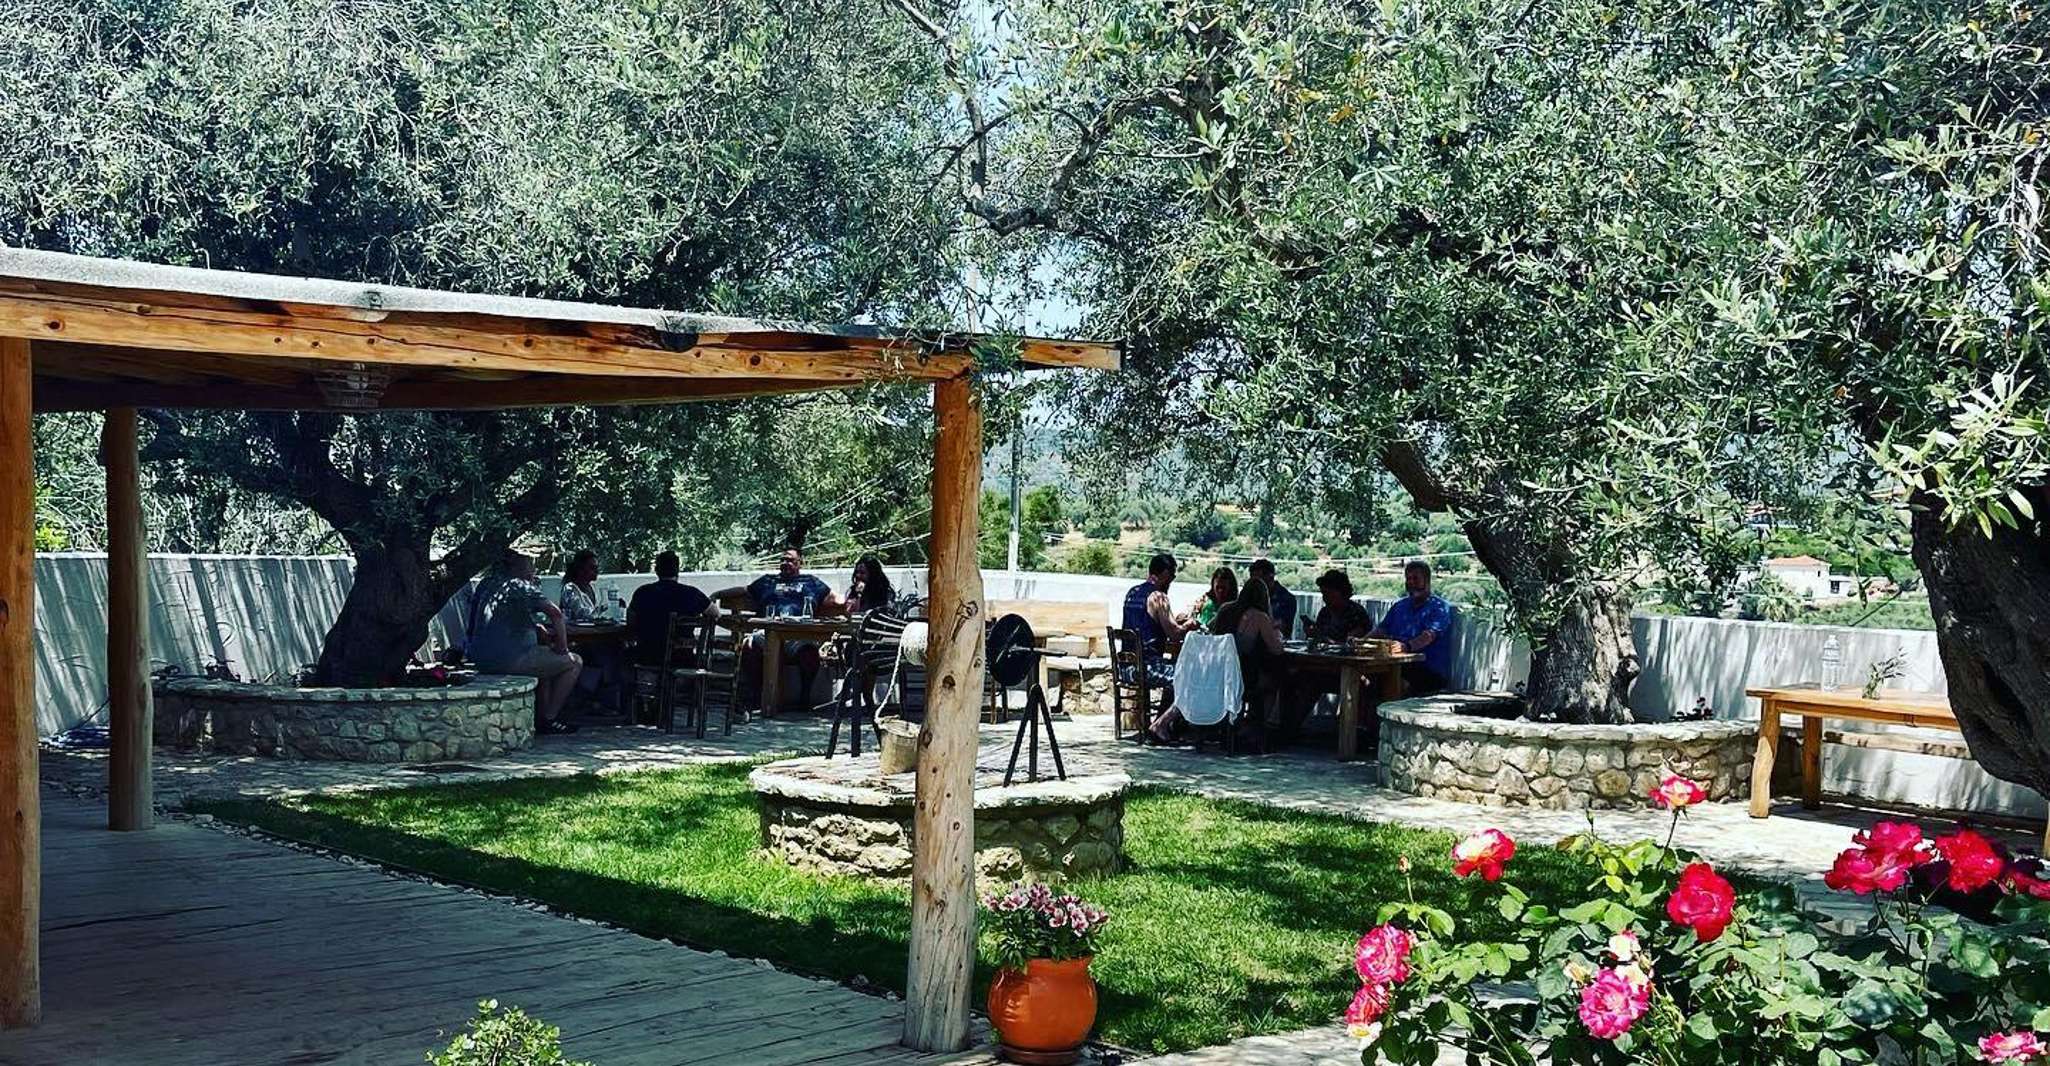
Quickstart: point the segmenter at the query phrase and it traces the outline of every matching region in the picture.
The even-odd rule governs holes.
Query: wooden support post
[[[921,1051],[957,1051],[967,1048],[975,953],[974,784],[980,702],[984,684],[984,622],[978,545],[982,436],[981,413],[966,377],[955,377],[934,385],[936,432],[930,545],[926,715],[919,737],[914,824],[911,918],[904,1043]]]
[[[36,714],[34,701],[33,484],[31,445],[31,365],[28,341],[0,337],[0,820],[0,972],[0,1028],[33,1025],[40,1020],[39,924],[40,920],[40,818]]]
[[[137,417],[134,408],[116,408],[106,411],[101,450],[107,485],[108,585],[107,671],[110,713],[109,828],[115,830],[145,830],[153,827],[151,754],[153,741],[152,695],[149,683],[147,633],[148,605],[145,535],[140,496],[137,445]]]

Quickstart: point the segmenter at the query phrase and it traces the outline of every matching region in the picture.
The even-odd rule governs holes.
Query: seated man
[[[1172,664],[1165,660],[1171,644],[1178,643],[1182,635],[1200,628],[1194,620],[1174,614],[1167,595],[1177,573],[1177,565],[1172,555],[1161,553],[1150,559],[1147,579],[1128,589],[1123,602],[1122,627],[1137,634],[1149,675],[1164,681],[1172,681]]]
[[[1403,670],[1403,687],[1406,695],[1426,695],[1442,691],[1446,686],[1450,670],[1450,643],[1447,638],[1452,622],[1452,611],[1447,601],[1432,592],[1432,571],[1427,562],[1415,559],[1405,566],[1405,596],[1390,607],[1370,636],[1401,641],[1406,652],[1423,654],[1423,661],[1406,665]]]
[[[575,733],[577,728],[561,715],[582,670],[582,658],[568,650],[565,614],[539,589],[532,557],[511,547],[485,577],[473,598],[466,656],[483,673],[537,677],[537,731],[546,734]],[[548,645],[538,643],[536,616],[547,618]]]
[[[1372,629],[1371,615],[1363,605],[1353,599],[1354,591],[1347,572],[1334,568],[1319,576],[1316,583],[1324,603],[1309,627],[1309,634],[1313,639],[1335,643],[1367,635]]]
[[[764,575],[746,586],[722,590],[715,595],[719,599],[744,595],[751,609],[757,614],[770,617],[801,617],[838,615],[846,611],[843,602],[822,579],[802,572],[803,555],[800,549],[792,547],[783,551],[777,573]],[[809,692],[821,665],[820,647],[815,641],[786,642],[784,652],[794,655],[800,672],[800,692]],[[756,632],[750,634],[743,647],[743,673],[753,681],[757,701],[761,692],[763,634]]]
[[[719,614],[718,609],[702,591],[679,580],[680,559],[672,550],[657,554],[654,565],[655,581],[635,589],[627,609],[626,623],[633,645],[634,662],[641,665],[661,666],[672,618],[678,616],[715,621]]]
[[[1294,595],[1278,582],[1276,567],[1270,559],[1260,558],[1253,562],[1248,571],[1251,581],[1261,583],[1265,587],[1271,607],[1268,612],[1279,634],[1286,641],[1294,636],[1297,607]]]

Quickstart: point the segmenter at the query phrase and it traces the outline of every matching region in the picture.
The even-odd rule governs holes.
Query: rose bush
[[[1560,842],[1560,849],[1585,856],[1597,872],[1585,900],[1559,910],[1535,903],[1513,883],[1514,840],[1494,828],[1460,841],[1450,856],[1455,876],[1478,875],[1499,885],[1497,905],[1515,932],[1500,942],[1462,939],[1456,917],[1411,898],[1384,904],[1354,953],[1361,988],[1343,1020],[1362,1041],[1362,1062],[1420,1066],[1438,1061],[1442,1045],[1455,1045],[1474,1063],[1753,1064],[1760,1066],[2050,1062],[2050,866],[2037,856],[2013,855],[1970,828],[1931,838],[1911,822],[1881,822],[1859,833],[1823,878],[1829,889],[1870,900],[1867,916],[1824,915],[1801,906],[1789,885],[1739,892],[1725,876],[1673,843],[1686,808],[1699,801],[1683,779],[1668,779],[1654,792],[1674,814],[1668,838],[1615,846],[1589,833]],[[1935,900],[1984,917],[1974,921]]]

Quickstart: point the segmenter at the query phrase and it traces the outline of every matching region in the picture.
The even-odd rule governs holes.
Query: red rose
[[[1823,879],[1828,887],[1839,892],[1847,890],[1859,895],[1869,894],[1875,891],[1890,891],[1904,881],[1906,876],[1905,868],[1893,868],[1884,875],[1867,850],[1852,848],[1841,852]],[[1890,884],[1885,882],[1886,877],[1893,878]]]
[[[1452,850],[1455,876],[1466,877],[1478,871],[1485,881],[1493,882],[1500,878],[1505,864],[1515,855],[1515,844],[1513,839],[1499,829],[1490,828],[1463,839]]]
[[[1853,836],[1853,843],[1870,852],[1878,865],[1885,866],[1898,864],[1910,868],[1931,861],[1933,857],[1927,850],[1921,829],[1912,823],[1881,822]]]
[[[1683,869],[1676,887],[1667,902],[1667,913],[1675,923],[1692,928],[1700,942],[1710,942],[1720,936],[1732,920],[1735,896],[1732,885],[1705,863],[1695,862]]]
[[[1946,882],[1951,889],[1966,893],[1978,891],[1999,879],[2006,865],[2005,860],[1987,838],[1969,829],[1961,829],[1955,833],[1937,838],[1934,843],[1938,852],[1950,867]]]

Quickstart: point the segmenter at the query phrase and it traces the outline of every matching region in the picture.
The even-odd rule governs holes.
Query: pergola
[[[108,503],[108,666],[111,730],[109,828],[134,831],[151,827],[151,697],[147,674],[145,552],[137,473],[137,407],[352,411],[665,403],[844,388],[876,381],[932,381],[936,424],[929,575],[928,711],[919,744],[905,1044],[925,1051],[966,1047],[974,947],[973,784],[984,623],[977,545],[983,427],[968,377],[976,335],[893,332],[862,326],[815,326],[606,306],[177,267],[0,248],[0,812],[0,1027],[32,1025],[39,1019],[40,819],[34,681],[32,412],[104,410]],[[1115,345],[1025,338],[1018,349],[1023,367],[1115,369],[1120,359]]]

